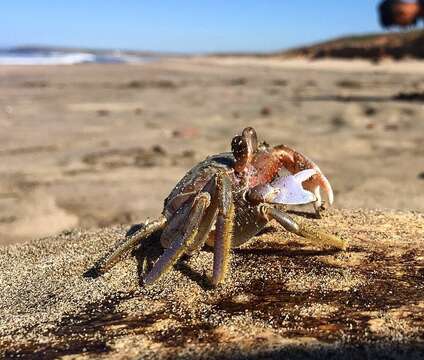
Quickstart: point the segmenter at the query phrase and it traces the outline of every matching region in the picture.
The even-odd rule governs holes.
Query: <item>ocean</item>
[[[120,52],[103,53],[99,54],[87,52],[78,52],[47,50],[0,50],[0,65],[70,65],[86,63],[116,64],[123,63],[138,63],[152,61],[154,57],[141,56],[131,55]]]

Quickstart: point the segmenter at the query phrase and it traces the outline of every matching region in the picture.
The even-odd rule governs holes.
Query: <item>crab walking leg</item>
[[[161,217],[151,222],[148,222],[142,225],[141,229],[119,241],[115,245],[112,249],[108,254],[97,261],[94,267],[99,274],[103,274],[109,270],[115,265],[133,249],[143,240],[151,235],[155,232],[163,229],[166,224],[166,219],[163,215]]]
[[[153,266],[153,267],[144,279],[144,284],[149,285],[157,280],[173,266],[186,251],[195,238],[197,233],[199,224],[204,216],[204,213],[210,202],[210,195],[207,193],[201,193],[194,199],[192,207],[188,215],[187,222],[183,233],[178,235],[171,243],[169,247],[165,249],[163,254],[159,258]]]
[[[197,233],[192,243],[188,247],[186,252],[189,256],[201,249],[204,245],[210,233],[216,216],[217,210],[217,202],[215,198],[215,201],[212,193],[211,201],[210,205],[206,211],[203,218],[199,224]]]
[[[209,206],[206,210],[204,216],[199,225],[197,234],[193,242],[189,247],[186,253],[190,255],[202,248],[207,240],[211,235],[211,229],[214,224],[218,210],[218,202],[219,198],[217,190],[217,176],[214,176],[204,187],[202,191],[209,193],[211,197],[211,201]]]
[[[97,261],[93,267],[97,274],[103,274],[109,270],[115,265],[122,259],[143,240],[151,235],[155,232],[163,229],[166,224],[166,219],[163,215],[161,217],[151,222],[148,222],[142,225],[140,229],[134,233],[117,242],[108,254],[103,257]]]
[[[314,226],[309,223],[303,221],[298,225],[300,226],[299,235],[312,241],[331,246],[341,250],[346,250],[348,244],[347,241],[340,238],[334,235],[326,233],[318,229]]]
[[[341,239],[331,234],[326,233],[318,229],[312,225],[306,222],[300,222],[296,221],[291,217],[289,215],[278,209],[267,205],[261,205],[261,212],[268,221],[270,218],[275,220],[279,223],[288,231],[305,238],[324,245],[328,245],[342,250],[345,250],[347,246],[347,241]]]
[[[230,259],[230,252],[232,240],[234,217],[234,205],[232,197],[231,181],[227,174],[223,173],[218,173],[216,179],[218,206],[218,212],[216,222],[214,249],[214,259],[212,281],[212,285],[216,286],[223,281],[228,270]]]

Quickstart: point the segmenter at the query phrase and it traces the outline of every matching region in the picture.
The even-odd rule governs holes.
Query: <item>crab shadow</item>
[[[327,249],[319,250],[306,248],[301,244],[293,241],[288,243],[282,244],[275,242],[267,244],[267,247],[251,247],[234,249],[233,251],[235,256],[244,257],[250,256],[291,258],[302,257],[313,257],[334,255],[341,251],[336,249]],[[138,284],[142,287],[144,286],[144,277],[149,272],[156,261],[163,253],[163,247],[160,245],[161,229],[147,238],[136,248],[131,252],[131,256],[135,258],[137,265]],[[191,256],[185,255],[176,263],[175,268],[192,281],[196,282],[202,289],[209,290],[213,288],[211,285],[205,272],[200,273],[192,268],[187,261]],[[96,278],[101,275],[94,265],[83,274],[84,277]],[[125,236],[131,236],[139,230],[141,226],[137,224],[130,227]],[[257,236],[276,231],[273,226],[267,226]],[[291,211],[291,213],[311,218],[315,216],[314,214],[297,211]],[[201,251],[213,252],[213,248],[205,245]]]
[[[282,247],[276,248],[272,247],[262,248],[249,248],[235,249],[234,253],[242,256],[249,255],[255,255],[267,257],[272,256],[276,256],[292,258],[297,257],[308,257],[325,256],[334,255],[342,251],[335,249],[328,249],[320,250],[300,248],[291,248],[289,243],[287,247],[281,248]]]
[[[138,282],[142,288],[144,285],[144,278],[155,262],[163,253],[163,249],[160,243],[160,238],[163,231],[158,231],[145,240],[145,242],[135,249],[133,251],[131,255],[136,259],[137,265]],[[196,283],[205,290],[213,289],[208,280],[206,274],[198,272],[191,268],[187,261],[191,257],[184,254],[174,267],[185,276]],[[213,250],[206,247],[204,250],[209,251]],[[132,233],[128,232],[127,235]]]
[[[242,258],[250,256],[291,258],[304,257],[311,257],[335,255],[341,250],[333,249],[327,249],[319,250],[307,248],[301,244],[294,241],[282,245],[278,243],[271,243],[265,248],[257,248],[253,247],[233,249],[234,255]],[[150,236],[146,241],[132,252],[132,256],[136,259],[137,265],[138,282],[140,286],[144,286],[144,277],[163,252],[163,249],[160,244],[160,237],[162,232],[158,231]],[[191,256],[185,255],[175,264],[174,268],[192,281],[198,284],[204,290],[210,290],[214,288],[210,282],[206,271],[199,272],[191,267],[188,261]],[[213,253],[214,249],[209,246],[205,245],[201,251]],[[276,231],[271,227],[266,227],[261,234],[270,231]],[[196,254],[191,255],[196,257]]]

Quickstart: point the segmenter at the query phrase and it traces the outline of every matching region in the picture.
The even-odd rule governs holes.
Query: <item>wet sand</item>
[[[141,252],[137,251],[105,275],[95,279],[82,276],[97,258],[125,233],[125,228],[115,227],[89,232],[75,230],[28,244],[0,247],[0,357],[28,359],[51,359],[66,355],[73,359],[103,358],[112,359],[142,358],[147,359],[279,359],[284,356],[296,359],[348,358],[399,359],[421,359],[424,351],[424,236],[424,215],[411,212],[347,210],[331,210],[320,220],[308,220],[326,231],[335,233],[350,242],[347,251],[341,252],[316,246],[283,231],[274,224],[244,247],[234,252],[231,272],[224,286],[211,290],[206,279],[212,271],[212,253],[206,249],[180,264],[151,287],[140,287]]]
[[[402,101],[393,99],[397,94],[424,91],[424,73],[410,71],[409,63],[390,66],[367,64],[349,66],[349,62],[328,63],[324,66],[310,66],[299,60],[294,67],[293,60],[285,65],[277,60],[204,59],[166,60],[140,65],[97,65],[34,67],[0,67],[0,244],[16,243],[54,234],[77,227],[93,229],[110,225],[135,223],[160,214],[163,200],[177,181],[189,167],[210,154],[229,150],[231,138],[247,125],[254,126],[262,139],[272,144],[284,143],[301,151],[317,162],[333,184],[337,208],[383,208],[424,211],[424,108],[422,102]]]

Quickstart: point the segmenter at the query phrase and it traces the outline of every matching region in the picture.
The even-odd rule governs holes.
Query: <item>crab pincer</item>
[[[272,203],[273,204],[296,205],[300,205],[312,203],[317,200],[316,196],[311,192],[302,188],[302,183],[318,173],[316,169],[307,169],[299,172],[293,175],[290,175],[278,177],[270,183],[256,186],[249,191],[249,197],[253,200],[260,202]]]
[[[320,231],[311,225],[304,222],[295,221],[291,216],[270,205],[303,205],[315,202],[319,199],[311,192],[303,188],[302,184],[313,176],[317,174],[318,170],[314,169],[306,169],[295,174],[278,177],[269,184],[259,185],[249,190],[247,196],[252,200],[258,202],[262,212],[267,218],[273,218],[283,226],[288,231],[308,239],[315,241],[341,249],[346,249],[346,242],[333,235]]]

